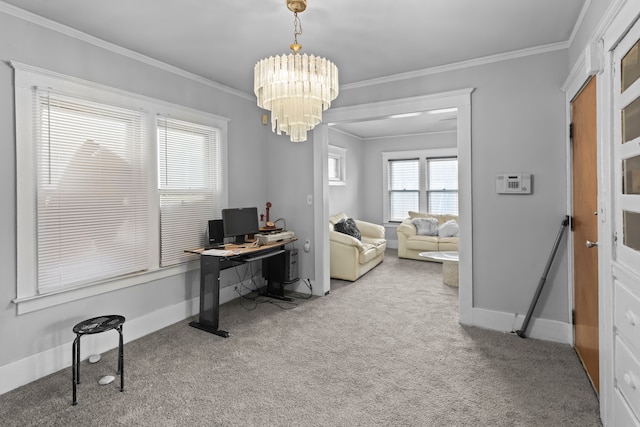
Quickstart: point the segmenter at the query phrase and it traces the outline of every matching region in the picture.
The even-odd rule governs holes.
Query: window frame
[[[156,117],[160,115],[220,129],[220,166],[222,170],[222,202],[225,208],[228,204],[227,183],[227,132],[229,119],[201,111],[39,68],[17,62],[11,60],[10,65],[15,69],[14,88],[15,92],[16,158],[16,265],[16,298],[11,301],[16,304],[18,315],[128,287],[180,274],[200,267],[197,260],[164,268],[160,267],[160,250],[158,172]],[[33,137],[32,99],[33,89],[38,87],[47,88],[84,99],[122,107],[139,109],[146,114],[149,173],[147,189],[150,207],[148,221],[151,232],[149,250],[151,260],[150,268],[146,271],[44,294],[38,294],[35,265],[37,261],[35,199],[36,188]]]
[[[458,151],[456,147],[444,148],[387,152],[382,152],[383,198],[383,223],[386,225],[398,225],[403,220],[389,219],[389,191],[388,186],[389,182],[388,169],[388,162],[392,160],[412,159],[419,158],[419,181],[420,185],[419,194],[419,211],[426,212],[427,206],[427,180],[425,174],[427,173],[426,164],[428,158],[441,158],[456,157],[459,161]]]
[[[332,178],[330,173],[327,175],[329,176],[328,181],[330,186],[345,186],[347,183],[346,167],[347,157],[347,149],[333,145],[328,145],[328,158],[337,160],[338,166],[338,178]]]

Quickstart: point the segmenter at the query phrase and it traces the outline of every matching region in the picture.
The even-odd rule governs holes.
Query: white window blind
[[[116,107],[36,88],[33,102],[36,175],[36,228],[38,293],[43,294],[147,270],[150,264],[148,253],[148,171],[146,167],[146,130],[143,112]]]
[[[420,179],[419,171],[420,167],[419,159],[405,159],[389,160],[388,164],[389,218],[390,221],[401,221],[407,217],[407,211],[419,211]]]
[[[185,254],[183,249],[201,247],[204,243],[204,237],[207,224],[210,219],[220,218],[223,205],[222,196],[222,168],[220,154],[220,129],[159,116],[157,122],[159,169],[159,183],[161,251],[160,265],[164,267],[193,259],[194,255]]]
[[[427,158],[427,198],[428,212],[435,214],[458,214],[458,162],[457,158]]]

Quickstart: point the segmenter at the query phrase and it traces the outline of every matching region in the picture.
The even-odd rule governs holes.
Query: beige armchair
[[[359,220],[354,220],[361,234],[361,240],[346,234],[336,231],[333,226],[341,220],[349,217],[344,213],[340,213],[330,217],[329,224],[330,252],[330,274],[331,278],[354,281],[383,261],[386,247],[385,230],[383,226]]]

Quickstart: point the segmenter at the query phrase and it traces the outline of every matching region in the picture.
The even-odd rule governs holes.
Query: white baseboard
[[[470,321],[466,324],[486,329],[509,333],[519,330],[522,326],[525,316],[477,308],[473,308]],[[573,345],[573,337],[572,326],[568,323],[561,322],[547,319],[540,319],[532,317],[525,333],[526,338],[537,339]]]

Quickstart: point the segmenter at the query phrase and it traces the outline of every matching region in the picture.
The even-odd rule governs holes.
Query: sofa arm
[[[363,252],[364,248],[361,242],[357,239],[349,235],[332,230],[330,230],[329,235],[331,243],[341,244],[346,246],[350,246],[356,248],[361,252]]]
[[[405,219],[397,228],[397,233],[403,235],[408,238],[411,237],[415,236],[417,233],[416,227],[412,223],[411,219]]]
[[[356,225],[358,228],[362,236],[365,236],[370,238],[381,239],[385,239],[385,228],[380,225],[368,222],[359,220],[355,220]]]

